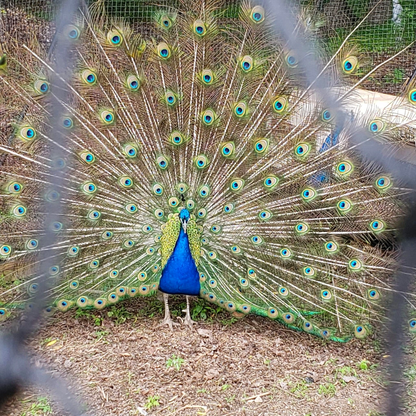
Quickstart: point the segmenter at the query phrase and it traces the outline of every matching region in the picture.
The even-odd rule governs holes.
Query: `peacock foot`
[[[169,326],[170,330],[173,331],[173,326],[179,326],[180,324],[176,322],[172,321],[171,317],[169,316],[170,317],[166,317],[155,327],[158,328],[165,325]]]
[[[187,314],[185,318],[180,320],[186,325],[187,325],[192,328],[193,326],[193,324],[197,324],[197,322],[192,320],[190,316]],[[184,310],[183,312],[185,312]]]

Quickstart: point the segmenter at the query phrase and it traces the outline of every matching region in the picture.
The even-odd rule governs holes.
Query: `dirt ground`
[[[34,365],[47,368],[55,377],[64,377],[83,404],[86,414],[100,416],[121,415],[229,416],[234,415],[257,416],[382,415],[384,391],[387,385],[384,370],[387,358],[380,343],[374,339],[363,341],[354,340],[346,344],[327,342],[307,334],[294,332],[273,321],[252,315],[238,320],[199,301],[194,306],[193,315],[200,319],[193,329],[181,324],[172,332],[166,327],[156,328],[162,317],[162,306],[157,299],[136,299],[113,308],[99,312],[72,311],[65,314],[57,314],[37,334],[28,346],[33,356]],[[9,403],[4,414],[10,416],[49,415],[62,415],[58,405],[48,397],[48,393],[34,388],[21,394]],[[409,362],[405,379],[407,395],[404,410],[407,415],[416,414],[416,366]],[[179,314],[184,303],[176,300],[173,304],[173,314]],[[404,348],[410,358],[415,352],[414,343]]]

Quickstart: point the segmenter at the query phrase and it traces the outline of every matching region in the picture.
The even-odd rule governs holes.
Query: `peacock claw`
[[[170,330],[173,331],[173,326],[179,326],[180,324],[176,322],[172,321],[173,320],[169,317],[170,318],[165,318],[155,327],[158,328],[165,325],[169,326]]]

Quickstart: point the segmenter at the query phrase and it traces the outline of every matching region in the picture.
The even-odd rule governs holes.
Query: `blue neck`
[[[174,250],[163,270],[159,286],[159,290],[165,293],[172,294],[179,294],[195,296],[199,295],[200,289],[199,274],[190,250],[189,245],[188,237],[181,228],[180,234],[175,246]]]

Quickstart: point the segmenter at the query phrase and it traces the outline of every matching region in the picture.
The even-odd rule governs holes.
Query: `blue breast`
[[[199,273],[198,272],[190,251],[188,237],[181,228],[180,234],[172,254],[163,270],[159,286],[159,290],[165,293],[172,294],[195,295],[199,295],[200,291]]]

